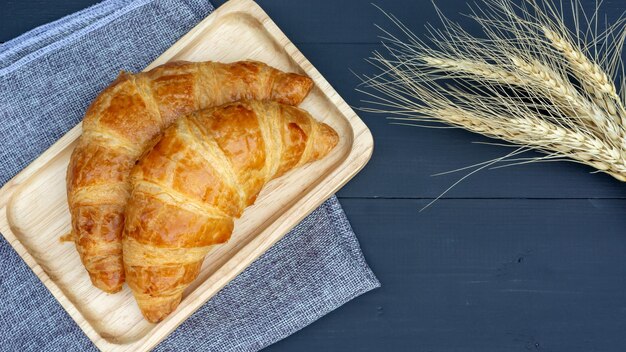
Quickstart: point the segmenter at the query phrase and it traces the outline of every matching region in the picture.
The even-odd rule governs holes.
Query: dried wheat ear
[[[530,150],[538,151],[547,155],[515,160],[525,162],[568,160],[587,164],[622,181],[626,181],[626,117],[622,52],[626,34],[625,21],[621,18],[600,31],[599,6],[590,14],[585,12],[578,0],[573,0],[571,12],[546,0],[525,0],[520,6],[509,0],[483,0],[468,15],[480,25],[483,33],[479,36],[472,35],[437,11],[442,22],[442,30],[428,25],[427,40],[422,40],[393,15],[386,14],[398,31],[384,30],[381,38],[386,51],[373,53],[369,61],[381,70],[376,76],[364,76],[358,90],[366,95],[364,111],[387,114],[398,123],[431,127],[433,122],[441,122],[488,136],[505,140],[521,147],[508,157]],[[508,159],[499,159],[477,165],[483,167]],[[619,78],[621,91],[614,84]]]

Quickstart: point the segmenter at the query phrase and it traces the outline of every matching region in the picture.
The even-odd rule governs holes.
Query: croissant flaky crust
[[[211,109],[196,112],[180,119],[164,133],[162,138],[140,161],[133,169],[131,178],[132,192],[126,210],[126,222],[123,241],[125,270],[127,281],[145,318],[152,322],[159,322],[177,307],[184,291],[198,275],[205,256],[212,246],[228,241],[233,230],[233,219],[240,217],[245,208],[253,203],[264,185],[271,180],[298,166],[323,158],[338,144],[339,136],[329,125],[318,122],[302,109],[273,102],[242,101]]]
[[[302,101],[312,86],[312,81],[307,77],[290,73],[285,73],[259,62],[245,61],[229,64],[210,62],[179,62],[167,64],[146,72],[133,75],[124,73],[98,96],[89,108],[83,121],[83,133],[71,157],[67,173],[67,185],[68,201],[72,219],[72,237],[93,284],[104,291],[112,293],[121,290],[124,279],[121,242],[124,223],[124,210],[129,194],[128,174],[138,159],[158,138],[162,131],[180,116],[199,109],[212,107],[242,99],[274,100],[285,104],[296,105]]]

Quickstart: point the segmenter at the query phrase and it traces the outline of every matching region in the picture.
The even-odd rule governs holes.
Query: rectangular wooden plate
[[[304,73],[314,80],[315,86],[301,106],[316,118],[329,124],[340,134],[341,142],[327,158],[296,170],[268,184],[257,200],[235,224],[235,230],[230,241],[218,247],[207,256],[199,278],[186,291],[182,302],[176,311],[159,324],[150,324],[143,319],[128,287],[116,295],[106,294],[92,286],[72,243],[61,243],[59,238],[70,231],[70,218],[66,200],[65,174],[70,155],[81,132],[81,125],[75,127],[0,190],[0,231],[97,347],[105,351],[143,351],[151,349],[174,330],[182,322],[282,237],[306,216],[341,187],[367,163],[373,150],[373,139],[367,127],[330,85],[289,40],[259,6],[250,0],[231,0],[205,19],[150,65],[146,69],[174,60],[230,62],[247,59],[258,60],[285,71]]]

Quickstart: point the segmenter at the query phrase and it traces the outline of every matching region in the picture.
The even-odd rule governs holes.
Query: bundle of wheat
[[[390,115],[401,124],[430,126],[429,122],[441,122],[495,138],[499,138],[520,146],[510,157],[532,149],[543,152],[545,156],[519,160],[530,162],[565,159],[586,164],[626,182],[626,111],[624,107],[624,68],[621,54],[626,36],[626,21],[621,19],[599,31],[599,5],[589,17],[576,0],[572,4],[572,30],[568,29],[562,7],[545,0],[526,0],[519,6],[508,0],[483,0],[470,15],[482,28],[484,37],[474,36],[438,12],[444,27],[441,31],[429,26],[429,40],[423,41],[392,15],[386,14],[399,30],[399,35],[383,30],[382,40],[387,53],[374,52],[369,61],[380,69],[380,73],[374,76],[363,76],[363,84],[357,89],[369,96],[362,110]],[[485,167],[506,159],[504,157],[475,166]],[[622,89],[618,92],[614,80],[620,79]]]

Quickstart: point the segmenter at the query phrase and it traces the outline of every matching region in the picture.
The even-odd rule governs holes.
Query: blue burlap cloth
[[[200,0],[108,0],[92,7],[35,29],[0,46],[0,185],[5,183],[81,120],[87,106],[100,90],[110,83],[121,70],[140,71],[214,9],[209,2]],[[251,351],[260,349],[291,334],[355,297],[378,286],[378,282],[364,260],[357,240],[337,200],[334,196],[315,211],[285,237],[186,321],[155,349],[159,351]],[[3,238],[0,242],[0,350],[39,351],[96,350],[93,345]]]

